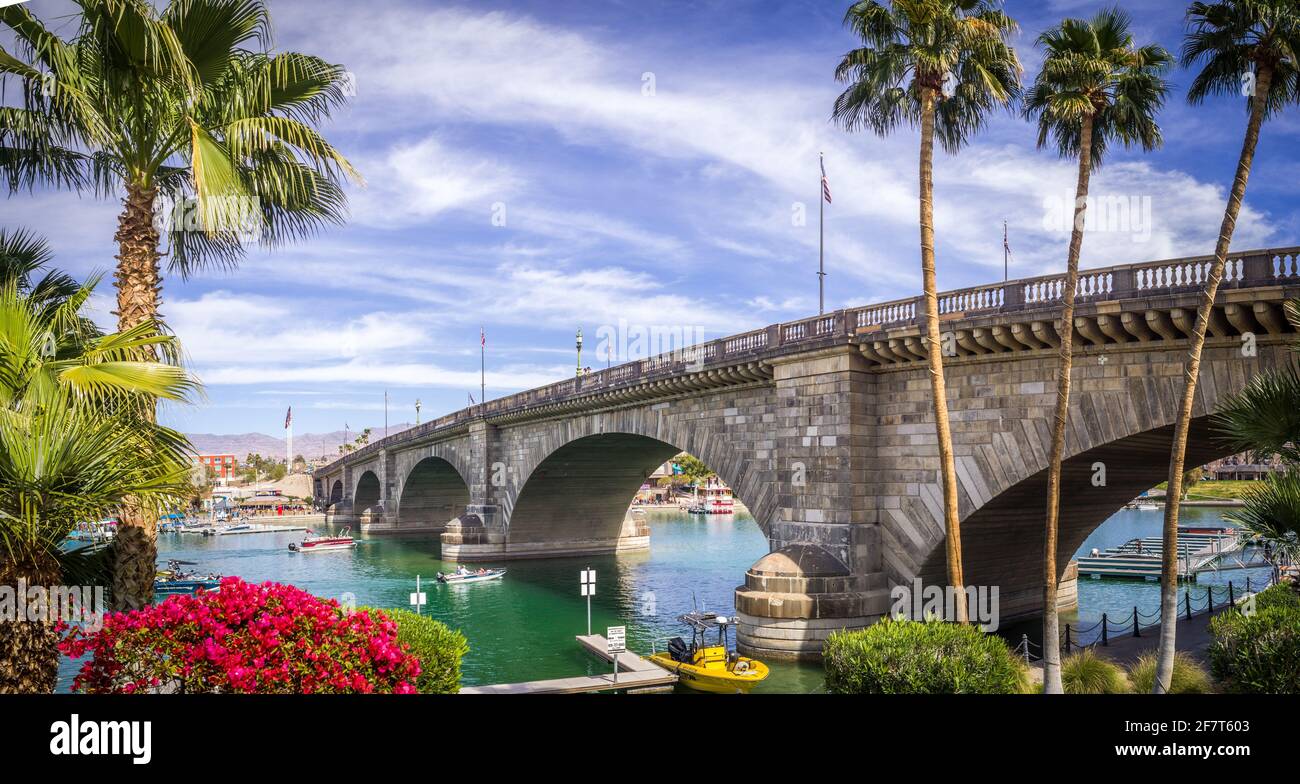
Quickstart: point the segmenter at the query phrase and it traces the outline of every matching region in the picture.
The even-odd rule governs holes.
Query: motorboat
[[[769,668],[760,661],[727,650],[727,630],[733,623],[733,619],[710,612],[696,610],[678,617],[679,621],[687,625],[692,631],[692,639],[689,644],[681,637],[675,637],[668,642],[666,651],[651,653],[650,661],[678,675],[679,683],[694,690],[711,693],[746,693],[769,676]],[[714,629],[718,630],[717,644],[708,645],[705,637]]]
[[[306,530],[307,536],[301,543],[290,543],[288,547],[290,551],[307,553],[351,549],[357,547],[357,542],[350,534],[350,527],[344,527],[338,535],[324,534],[317,534],[310,529]]]
[[[439,582],[449,584],[457,584],[481,582],[502,579],[508,570],[502,567],[501,569],[488,569],[470,570],[445,574],[441,572],[437,573],[436,578]]]
[[[191,594],[201,590],[214,590],[220,585],[221,575],[212,574],[202,575],[194,571],[186,570],[182,567],[196,565],[193,561],[169,560],[167,568],[158,570],[154,585],[154,593],[161,596]]]

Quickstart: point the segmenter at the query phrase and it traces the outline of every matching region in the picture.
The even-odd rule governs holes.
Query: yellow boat
[[[727,618],[708,612],[696,611],[677,618],[692,628],[692,642],[688,644],[680,636],[670,640],[666,651],[652,653],[650,661],[678,675],[680,684],[695,690],[712,693],[747,693],[756,685],[766,679],[769,673],[768,667],[760,661],[728,652],[726,641],[726,630],[730,622]],[[719,629],[718,645],[705,645],[705,632],[712,628]]]

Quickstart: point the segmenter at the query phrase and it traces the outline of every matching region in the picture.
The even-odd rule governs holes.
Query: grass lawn
[[[1260,484],[1256,481],[1236,480],[1202,480],[1193,486],[1187,496],[1188,500],[1230,500],[1242,498],[1247,490]],[[1165,490],[1167,483],[1162,483],[1153,489]]]

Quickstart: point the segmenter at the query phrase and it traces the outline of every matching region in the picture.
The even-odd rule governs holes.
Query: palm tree
[[[38,302],[55,303],[63,301],[74,294],[80,287],[74,279],[62,272],[46,269],[53,256],[46,240],[28,231],[0,228],[0,288],[12,284],[19,292]],[[46,270],[41,279],[33,283],[33,276],[42,270]]]
[[[142,415],[141,400],[184,399],[196,385],[178,366],[138,359],[143,348],[174,353],[173,339],[159,334],[149,321],[124,334],[89,335],[81,311],[94,285],[81,286],[66,301],[53,303],[20,293],[16,281],[9,281],[0,292],[0,584],[15,585],[20,578],[33,586],[61,585],[65,558],[59,546],[78,521],[112,516],[127,500],[153,512],[174,502],[187,484],[190,446],[183,436]],[[52,692],[57,674],[57,629],[53,618],[0,621],[0,693]]]
[[[1061,157],[1078,159],[1078,170],[1074,214],[1063,293],[1056,403],[1049,469],[1044,555],[1043,655],[1045,694],[1062,693],[1057,597],[1060,482],[1071,387],[1073,327],[1079,263],[1091,172],[1099,167],[1112,140],[1150,150],[1161,144],[1161,134],[1155,118],[1169,87],[1161,75],[1172,63],[1173,57],[1160,46],[1137,47],[1129,31],[1130,17],[1116,8],[1098,13],[1092,20],[1068,19],[1041,34],[1037,42],[1046,55],[1042,69],[1025,98],[1025,114],[1038,122],[1038,147],[1046,147],[1050,135]]]
[[[1222,276],[1263,123],[1300,96],[1300,5],[1293,0],[1223,0],[1212,3],[1194,2],[1187,11],[1190,28],[1180,56],[1184,67],[1204,64],[1189,88],[1188,101],[1197,105],[1210,96],[1247,94],[1248,119],[1245,136],[1210,269],[1199,299],[1196,322],[1189,343],[1185,372],[1185,384],[1177,417],[1171,450],[1163,532],[1161,635],[1153,693],[1166,693],[1174,669],[1177,614],[1177,530],[1186,448],[1207,325]]]
[[[299,53],[268,54],[271,20],[264,0],[173,0],[160,12],[145,0],[81,0],[76,36],[64,41],[20,5],[0,8],[0,20],[11,29],[22,57],[0,50],[0,75],[18,79],[23,107],[0,107],[0,166],[12,190],[42,186],[65,187],[123,199],[115,239],[119,247],[116,272],[118,329],[121,333],[159,318],[161,240],[166,236],[169,269],[183,277],[208,265],[233,266],[243,255],[245,242],[256,241],[268,249],[312,234],[326,224],[342,222],[347,207],[341,181],[360,178],[347,160],[313,128],[345,99],[351,81],[342,67]],[[127,511],[118,540],[115,598],[121,608],[135,608],[150,601],[155,568],[154,520]]]
[[[942,360],[935,268],[933,214],[933,151],[936,135],[945,150],[954,154],[982,127],[989,112],[999,106],[1009,106],[1019,93],[1021,66],[1006,38],[1017,29],[1016,23],[989,0],[864,0],[849,7],[844,22],[865,44],[846,53],[837,67],[835,78],[848,86],[835,102],[832,120],[851,132],[866,126],[883,137],[903,122],[920,129],[920,238],[927,354],[931,381],[943,489],[948,583],[957,589],[956,620],[966,622],[957,484]]]

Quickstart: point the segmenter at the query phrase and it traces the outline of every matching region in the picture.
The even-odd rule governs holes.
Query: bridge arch
[[[333,505],[343,500],[344,496],[344,487],[341,479],[335,479],[331,486],[328,497],[328,505]]]
[[[382,496],[382,490],[380,481],[374,471],[367,470],[362,473],[357,482],[356,489],[353,495],[353,508],[356,514],[361,514],[368,510],[379,506]]]
[[[447,522],[461,514],[471,499],[470,488],[455,465],[443,457],[429,455],[419,460],[405,476],[401,486],[396,514],[397,529],[442,529]]]
[[[553,422],[543,436],[507,449],[505,488],[498,496],[511,542],[541,533],[528,521],[532,514],[549,509],[559,498],[547,499],[563,487],[579,494],[608,495],[601,509],[619,507],[606,524],[617,527],[645,477],[671,457],[683,452],[693,455],[715,472],[748,508],[765,535],[770,535],[777,508],[775,458],[757,456],[745,430],[703,426],[681,419],[664,417],[650,406]]]
[[[1112,356],[1104,363],[1095,356],[1076,357],[1076,373],[1091,380],[1076,385],[1072,398],[1062,476],[1057,563],[1061,573],[1089,535],[1133,498],[1167,479],[1174,424],[1181,393],[1180,364],[1170,363],[1159,376],[1147,378],[1150,356],[1139,354]],[[1041,613],[1041,573],[1051,432],[1047,419],[986,436],[982,445],[967,439],[968,455],[958,456],[962,526],[963,567],[968,584],[998,587],[1001,618],[1031,617]],[[1244,356],[1237,345],[1222,344],[1206,348],[1184,462],[1189,469],[1233,453],[1214,429],[1213,413],[1257,373],[1290,361],[1284,345],[1262,346],[1257,355]],[[919,553],[915,563],[897,556],[890,582],[908,583],[914,576],[934,585],[946,582],[946,559],[941,521],[918,500],[905,499],[901,506],[911,523],[886,525],[883,533],[887,550],[892,554]],[[1115,367],[1117,382],[1090,381]],[[960,389],[964,373],[952,373]],[[1054,395],[1044,395],[1044,407],[1054,401]]]
[[[514,495],[508,523],[508,537],[512,547],[544,546],[550,542],[613,541],[619,537],[629,508],[638,490],[654,470],[685,450],[667,441],[640,434],[624,432],[604,432],[576,437],[551,450],[530,469],[525,480]],[[749,502],[739,487],[743,482],[722,472],[705,458],[696,455],[731,487],[742,504]],[[755,517],[766,534],[766,525],[755,511]]]

